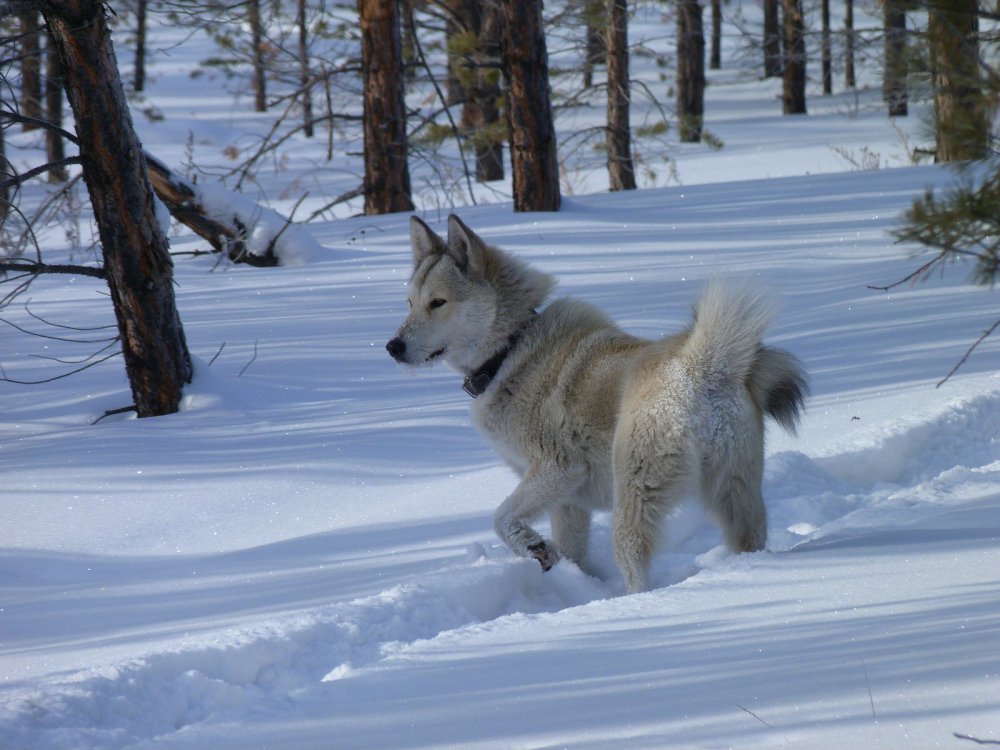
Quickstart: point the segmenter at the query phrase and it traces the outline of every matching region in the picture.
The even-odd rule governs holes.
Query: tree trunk
[[[445,90],[445,104],[449,106],[463,103],[467,95],[467,91],[462,79],[461,70],[464,66],[464,55],[462,50],[465,34],[474,31],[469,21],[474,21],[470,14],[478,15],[478,11],[469,0],[444,0],[442,7],[446,14],[445,23],[445,36],[447,60],[447,74]]]
[[[183,387],[192,377],[192,367],[180,319],[176,309],[167,239],[158,222],[142,150],[132,124],[106,22],[104,4],[95,0],[43,0],[40,5],[60,56],[68,99],[75,115],[83,175],[89,191],[102,244],[104,268],[116,314],[126,368],[139,418],[173,413],[178,410]]]
[[[845,0],[845,87],[852,89],[856,88],[855,55],[854,5],[854,0]]]
[[[585,88],[593,87],[593,73],[596,66],[606,63],[607,58],[605,25],[607,21],[605,3],[600,0],[585,0],[583,7],[583,18],[585,26],[585,49],[583,75],[583,84]]]
[[[928,26],[933,72],[936,131],[936,144],[935,157],[937,162],[963,161],[981,159],[987,154],[990,127],[988,110],[983,91],[979,67],[978,0],[932,0],[929,4]]]
[[[41,67],[42,53],[40,45],[40,27],[38,10],[34,9],[20,11],[21,55],[21,115],[41,120],[42,114],[42,82]],[[33,130],[38,126],[26,121],[23,125],[23,131]]]
[[[501,23],[501,46],[506,95],[514,206],[516,212],[558,210],[561,201],[557,155],[556,136],[553,122],[548,74],[547,52],[542,20],[541,0],[499,0]]]
[[[606,39],[607,61],[607,125],[606,142],[610,190],[635,190],[636,185],[630,148],[631,136],[629,117],[630,107],[629,57],[627,28],[628,22],[627,0],[607,0],[607,34]]]
[[[0,122],[0,229],[6,220],[9,214],[10,206],[10,189],[5,180],[9,177],[13,177],[13,170],[6,157],[6,151],[4,134],[6,129]]]
[[[806,53],[804,20],[802,8],[802,0],[782,0],[783,20],[783,114],[806,114]]]
[[[722,13],[721,0],[711,0],[711,17],[712,21],[711,40],[711,46],[709,68],[715,70],[721,69],[721,39]]]
[[[48,34],[45,60],[46,66],[45,96],[46,110],[46,121],[61,128],[63,120],[63,84],[59,58],[54,40]],[[62,183],[67,181],[68,173],[65,165],[58,165],[65,157],[64,138],[55,130],[45,129],[46,155],[48,163],[57,165],[49,169],[48,177],[49,183]]]
[[[821,57],[823,94],[828,96],[832,94],[832,61],[831,38],[830,0],[822,0],[821,5]]]
[[[147,0],[137,0],[136,13],[136,44],[134,68],[134,91],[139,92],[144,91],[145,79],[146,40],[147,18]]]
[[[462,127],[468,131],[476,154],[476,178],[480,183],[504,179],[504,172],[502,144],[504,136],[499,104],[502,94],[499,83],[500,75],[499,62],[500,58],[499,15],[495,2],[480,3],[467,1],[466,9],[469,31],[476,35],[477,43],[473,56],[474,68],[470,75],[471,83],[467,87],[461,120]]]
[[[399,15],[396,0],[358,0],[362,46],[362,59],[364,90],[365,214],[370,215],[413,210],[407,155],[407,141]]]
[[[298,51],[299,61],[301,95],[303,111],[303,125],[304,135],[309,138],[313,137],[314,133],[311,85],[312,78],[309,57],[308,44],[308,35],[306,11],[306,0],[297,0]]]
[[[701,138],[704,108],[705,70],[705,43],[702,19],[702,9],[699,0],[680,0],[678,7],[677,24],[677,113],[679,124],[679,137],[682,142],[699,142]]]
[[[765,78],[774,77],[780,77],[782,73],[782,53],[781,49],[782,41],[779,10],[780,0],[764,0],[763,10],[764,14],[763,44],[764,58],[764,74]]]
[[[264,51],[264,36],[261,15],[261,9],[260,0],[247,0],[247,21],[251,31],[252,87],[254,92],[255,110],[260,113],[267,110],[266,93],[266,63]]]
[[[906,33],[905,13],[903,7],[903,0],[884,0],[884,53],[883,98],[888,106],[888,112],[890,117],[906,116],[908,112]]]

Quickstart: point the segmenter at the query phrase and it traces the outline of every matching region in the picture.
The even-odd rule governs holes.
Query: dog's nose
[[[402,339],[397,337],[389,341],[386,346],[386,349],[393,358],[398,361],[404,356],[406,349],[406,343]]]

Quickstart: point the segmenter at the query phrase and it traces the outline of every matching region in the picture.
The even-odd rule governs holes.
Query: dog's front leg
[[[576,488],[579,483],[577,472],[551,464],[538,464],[531,467],[513,493],[500,505],[495,514],[494,523],[496,532],[512,551],[521,556],[535,558],[547,572],[561,557],[553,542],[546,540],[528,524],[558,504]]]

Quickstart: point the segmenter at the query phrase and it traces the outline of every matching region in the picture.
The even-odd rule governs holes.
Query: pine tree
[[[705,41],[702,17],[702,9],[699,0],[680,0],[678,5],[677,24],[677,112],[679,124],[679,137],[682,142],[700,142],[702,133],[704,106],[705,74]]]
[[[606,42],[608,78],[606,147],[608,160],[610,190],[634,190],[636,186],[631,150],[629,61],[627,28],[628,20],[627,0],[607,0],[607,33]]]
[[[514,211],[557,211],[561,201],[556,139],[552,113],[547,51],[542,20],[542,0],[499,0],[501,23],[501,47],[506,96],[514,207]]]
[[[192,366],[174,297],[172,265],[167,239],[157,218],[142,149],[135,133],[106,23],[104,3],[94,0],[38,0],[60,60],[67,97],[74,112],[84,181],[88,188],[101,240],[104,271],[116,314],[125,364],[138,417],[173,414],[179,407],[183,386],[191,380]]]
[[[396,0],[358,0],[362,45],[362,61],[364,84],[364,150],[365,172],[364,181],[365,213],[370,215],[413,210],[407,154],[406,118],[399,14]]]

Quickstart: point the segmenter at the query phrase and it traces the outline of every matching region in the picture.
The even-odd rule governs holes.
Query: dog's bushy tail
[[[696,305],[694,312],[694,322],[681,355],[694,365],[708,382],[744,383],[760,409],[789,431],[794,432],[808,393],[808,381],[801,363],[787,351],[763,345],[763,337],[775,314],[775,309],[766,296],[749,286],[731,286],[717,281],[709,284]]]
[[[807,375],[798,358],[785,350],[762,345],[759,349],[755,364],[747,384],[752,397],[761,409],[787,431],[794,434],[809,392]]]

